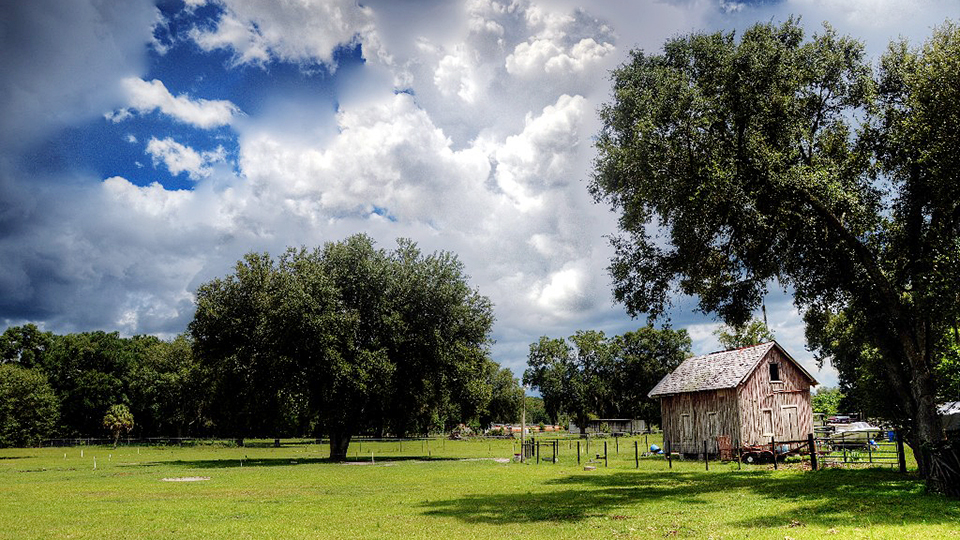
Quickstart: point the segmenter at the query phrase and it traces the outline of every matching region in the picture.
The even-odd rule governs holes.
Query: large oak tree
[[[412,241],[400,240],[395,251],[378,250],[369,236],[357,235],[314,250],[290,249],[277,261],[265,254],[251,254],[238,263],[232,275],[206,283],[198,290],[196,316],[190,327],[199,360],[209,366],[220,402],[234,412],[234,423],[225,427],[239,437],[268,430],[304,414],[316,421],[317,429],[330,438],[330,458],[344,460],[351,437],[359,432],[424,433],[437,420],[438,412],[456,410],[466,418],[476,416],[492,393],[487,382],[489,333],[493,322],[491,302],[468,285],[462,264],[454,255],[444,252],[424,255]]]
[[[779,25],[761,23],[741,34],[695,34],[666,41],[662,55],[633,51],[630,61],[613,72],[613,98],[601,111],[603,122],[591,190],[597,200],[609,202],[619,213],[621,234],[612,240],[617,253],[610,267],[617,297],[634,314],[661,315],[676,292],[697,296],[702,310],[719,314],[728,324],[743,324],[760,304],[769,284],[777,282],[793,291],[796,304],[808,315],[808,324],[822,324],[841,311],[878,355],[873,365],[902,407],[902,417],[921,469],[933,488],[944,485],[934,467],[943,436],[936,410],[937,381],[934,368],[944,352],[944,337],[960,315],[958,296],[960,277],[960,129],[960,29],[950,23],[940,27],[921,49],[893,43],[874,74],[859,43],[828,28],[807,40],[796,20]]]

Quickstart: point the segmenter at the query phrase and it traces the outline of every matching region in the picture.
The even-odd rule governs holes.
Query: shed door
[[[721,434],[719,432],[720,429],[718,417],[718,412],[708,412],[707,417],[708,452],[714,453],[717,451],[716,444],[716,437]]]
[[[798,419],[798,407],[795,405],[791,406],[782,406],[782,412],[783,424],[785,432],[783,437],[787,440],[792,441],[796,441],[800,439]]]
[[[690,414],[682,414],[680,417],[681,437],[682,447],[681,452],[690,452],[689,448],[693,445],[693,428],[692,419]]]

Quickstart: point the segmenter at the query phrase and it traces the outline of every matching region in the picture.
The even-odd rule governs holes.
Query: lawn
[[[353,442],[350,453],[357,460],[344,464],[326,462],[326,447],[290,440],[278,449],[265,444],[238,448],[209,445],[190,447],[86,447],[0,450],[0,538],[523,538],[898,538],[960,538],[960,503],[925,493],[917,478],[886,469],[804,471],[798,463],[774,472],[771,467],[712,463],[708,472],[702,462],[674,461],[672,469],[661,458],[643,458],[635,469],[633,440],[621,440],[619,454],[608,439],[609,466],[586,471],[576,463],[575,441],[561,442],[560,463],[522,464],[506,461],[517,447],[508,441],[447,441]],[[163,478],[206,477],[210,479],[190,482],[169,482]],[[593,441],[591,455],[603,446]]]

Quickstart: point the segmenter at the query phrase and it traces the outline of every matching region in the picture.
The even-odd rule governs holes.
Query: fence
[[[885,432],[881,430],[865,430],[827,433],[822,432],[815,438],[815,442],[820,462],[826,466],[844,466],[851,465],[886,466],[897,467],[902,472],[906,472],[905,452],[902,440],[896,432]]]

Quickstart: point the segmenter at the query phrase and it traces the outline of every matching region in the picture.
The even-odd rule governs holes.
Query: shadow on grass
[[[872,524],[954,523],[960,525],[960,509],[945,498],[923,493],[923,484],[914,478],[883,470],[830,470],[786,476],[764,471],[710,472],[625,472],[606,475],[581,474],[544,482],[545,486],[557,486],[556,490],[543,493],[524,493],[477,495],[426,503],[426,515],[456,518],[468,523],[508,523],[575,522],[595,517],[621,517],[626,512],[643,515],[654,511],[663,512],[663,503],[676,503],[678,509],[715,504],[717,494],[724,494],[734,500],[738,497],[759,497],[769,502],[770,513],[763,516],[730,521],[727,525],[741,527],[778,527],[798,523],[825,526],[849,525],[851,520]],[[743,516],[724,507],[716,510],[716,517]],[[656,509],[644,510],[646,504],[656,505]]]
[[[349,459],[345,461],[335,461],[328,458],[274,458],[195,460],[180,460],[162,462],[166,465],[182,466],[187,468],[210,469],[220,469],[238,467],[277,467],[284,466],[291,467],[300,465],[317,464],[372,465],[386,463],[420,461],[456,461],[456,458],[432,458],[413,456],[397,456],[391,457],[387,456],[381,457],[377,456],[372,464],[369,459]]]

